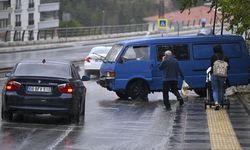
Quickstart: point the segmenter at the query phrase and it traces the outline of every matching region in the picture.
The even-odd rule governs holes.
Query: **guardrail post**
[[[44,38],[46,41],[47,37],[47,30],[44,30]]]
[[[5,36],[5,42],[7,42],[8,33],[11,31],[6,31]]]
[[[37,40],[41,39],[40,38],[40,30],[38,30],[37,36]]]
[[[16,41],[16,35],[17,31],[15,30],[13,38],[13,41]]]
[[[22,34],[22,41],[24,41],[25,29]]]
[[[54,34],[56,29],[55,29],[53,30],[52,31],[51,38],[53,39],[54,38]]]

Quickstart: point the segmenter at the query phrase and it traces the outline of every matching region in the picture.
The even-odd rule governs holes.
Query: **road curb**
[[[248,114],[250,114],[250,92],[246,92],[242,93],[237,93],[237,95],[242,103],[243,103],[243,105],[245,108]]]

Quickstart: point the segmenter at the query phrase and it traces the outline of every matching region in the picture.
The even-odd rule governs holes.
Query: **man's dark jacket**
[[[163,80],[166,81],[178,81],[178,76],[180,75],[184,80],[184,78],[183,74],[181,70],[178,62],[177,59],[172,56],[171,56],[167,58],[163,61],[161,63],[159,67],[159,69],[163,71]]]

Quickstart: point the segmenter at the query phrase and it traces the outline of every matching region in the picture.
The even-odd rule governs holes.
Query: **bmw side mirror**
[[[11,76],[11,72],[9,72],[5,74],[5,77],[10,77]]]
[[[87,76],[82,76],[82,81],[89,81],[91,79]]]

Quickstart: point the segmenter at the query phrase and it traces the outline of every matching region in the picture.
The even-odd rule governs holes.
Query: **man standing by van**
[[[163,71],[163,98],[164,104],[167,110],[171,110],[171,108],[169,100],[169,91],[171,91],[176,97],[180,104],[181,105],[183,105],[183,99],[178,91],[177,84],[178,86],[178,76],[180,75],[184,81],[184,77],[182,72],[179,66],[179,64],[176,58],[173,56],[171,51],[169,50],[168,49],[165,53],[165,56],[163,56],[162,61],[159,67],[159,69]]]

